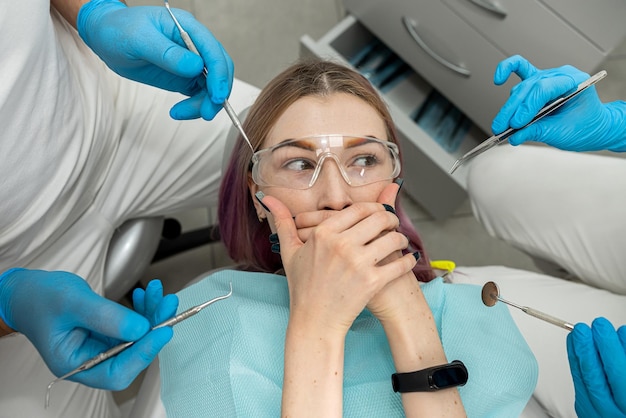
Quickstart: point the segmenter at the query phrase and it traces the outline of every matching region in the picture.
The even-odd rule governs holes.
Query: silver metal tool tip
[[[449,174],[453,174],[456,170],[461,164],[461,160],[456,160],[452,167],[450,168],[449,173]]]

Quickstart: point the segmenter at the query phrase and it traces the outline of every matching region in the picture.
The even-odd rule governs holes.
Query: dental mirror
[[[570,331],[575,327],[570,323],[539,311],[528,307],[519,305],[504,299],[500,296],[499,289],[496,283],[492,281],[485,283],[482,289],[482,302],[488,307],[492,307],[499,301],[521,310],[525,313],[529,315]]]

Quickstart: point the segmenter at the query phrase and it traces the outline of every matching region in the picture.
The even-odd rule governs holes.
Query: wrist
[[[370,303],[368,307],[381,323],[383,327],[387,331],[397,330],[399,328],[404,328],[410,331],[415,330],[416,322],[416,318],[432,316],[430,308],[423,294],[419,283],[412,272],[405,277],[398,278],[384,288],[381,292],[389,292],[385,297],[385,303],[382,307],[377,307]],[[383,295],[379,294],[376,298]]]
[[[447,360],[432,312],[425,302],[421,293],[426,309],[419,307],[419,300],[415,300],[412,307],[408,308],[403,315],[392,321],[385,321],[382,325],[389,342],[395,367],[398,372],[407,372],[446,363]]]
[[[608,121],[606,125],[607,133],[607,149],[616,152],[626,152],[626,102],[622,101],[614,101],[616,102],[611,102],[604,105],[609,114]]]
[[[25,270],[21,268],[13,268],[3,272],[0,276],[0,336],[2,336],[17,332],[10,318],[10,309],[12,302],[12,293],[11,289],[13,281],[10,276],[15,272]]]
[[[305,339],[325,341],[325,343],[336,344],[343,344],[350,325],[345,329],[341,326],[332,325],[327,321],[313,315],[302,313],[298,314],[291,311],[289,318],[286,333],[287,337],[303,340]]]
[[[466,367],[461,361],[455,360],[453,362],[411,372],[399,373],[392,374],[392,387],[395,392],[430,392],[465,385],[468,379],[468,372]]]
[[[288,328],[285,340],[284,355],[284,379],[282,397],[282,416],[296,415],[301,416],[340,416],[342,400],[345,340],[309,334],[304,330]]]
[[[80,36],[87,45],[90,43],[88,29],[94,26],[95,21],[94,20],[111,11],[127,8],[127,5],[123,2],[119,0],[92,0],[83,4],[78,11],[76,18],[76,28]]]

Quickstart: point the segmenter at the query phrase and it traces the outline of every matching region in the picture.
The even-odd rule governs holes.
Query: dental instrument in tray
[[[512,306],[521,310],[525,313],[534,317],[550,323],[570,331],[574,329],[574,325],[570,323],[537,310],[526,306],[522,306],[501,298],[499,293],[499,289],[496,283],[490,281],[485,284],[482,289],[482,301],[486,306],[491,307],[495,305],[498,300],[508,305]]]
[[[192,52],[200,56],[201,55],[190,37],[180,24],[171,9],[168,0],[164,0],[164,4],[166,8],[173,20],[187,48]],[[254,154],[254,149],[243,128],[242,124],[233,108],[231,106],[228,99],[224,99],[223,107],[234,125],[238,130]],[[205,77],[209,74],[206,66],[203,69],[203,74]]]
[[[45,400],[45,407],[49,407],[50,393],[51,389],[54,384],[59,381],[64,380],[82,371],[90,369],[103,362],[120,353],[134,344],[134,341],[129,341],[118,345],[86,361],[77,368],[54,380],[48,385]],[[172,326],[181,322],[195,315],[210,305],[216,302],[227,298],[232,295],[232,283],[231,281],[229,293],[212,299],[190,308],[179,314],[154,326],[152,330],[167,326]]]
[[[602,79],[606,77],[607,72],[602,70],[588,79],[578,85],[577,89],[571,93],[555,100],[541,109],[537,115],[527,124],[521,128],[517,129],[509,128],[500,134],[492,136],[468,152],[460,158],[456,160],[454,164],[449,171],[451,175],[460,166],[471,159],[500,144],[516,132],[529,126],[554,111],[567,102],[582,92]]]

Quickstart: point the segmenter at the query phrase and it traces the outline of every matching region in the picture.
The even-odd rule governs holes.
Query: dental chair
[[[216,224],[200,230],[180,234],[173,221],[159,217],[152,217],[129,220],[119,228],[111,242],[105,270],[105,295],[114,300],[119,299],[135,286],[150,263],[207,243],[220,241],[219,228]],[[165,410],[160,398],[160,373],[157,358],[146,370],[143,380],[128,418],[166,418]],[[228,131],[223,157],[222,172],[226,169],[239,132],[234,126]],[[189,282],[188,286],[211,274],[208,272]],[[241,121],[245,119],[248,109],[244,109],[239,115]]]
[[[117,301],[134,288],[152,261],[157,250],[161,239],[164,223],[164,217],[146,217],[128,220],[116,230],[110,242],[105,264],[104,279],[104,289],[105,297]]]

